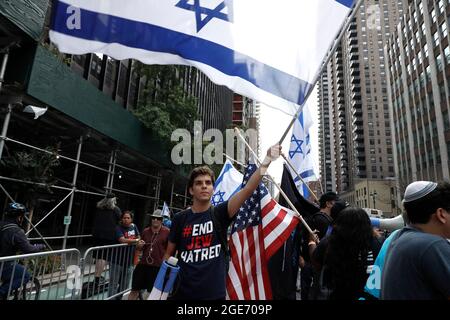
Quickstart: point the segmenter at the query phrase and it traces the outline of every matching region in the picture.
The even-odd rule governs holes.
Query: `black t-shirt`
[[[180,271],[179,276],[180,283],[173,299],[196,300],[208,300],[221,299],[226,296],[225,286],[226,278],[226,260],[220,242],[218,234],[214,229],[214,225],[211,219],[211,209],[200,213],[193,213],[190,208],[178,214],[174,217],[172,226],[169,236],[169,241],[176,244],[176,248],[178,252]],[[227,207],[228,203],[227,201],[220,204],[214,208],[214,212],[217,222],[220,223],[222,230],[226,230],[232,221],[229,217]],[[182,233],[177,235],[177,230]]]
[[[333,220],[330,216],[325,213],[321,212],[317,212],[307,219],[305,219],[311,230],[318,230],[318,234],[319,240],[323,239],[327,233],[327,231]],[[302,226],[302,238],[301,253],[303,258],[308,262],[310,261],[309,250],[308,244],[310,235],[306,227]]]
[[[321,212],[318,212],[311,217],[310,223],[309,225],[312,230],[318,230],[318,236],[321,241],[325,236],[329,227],[333,221],[331,217],[325,213]]]

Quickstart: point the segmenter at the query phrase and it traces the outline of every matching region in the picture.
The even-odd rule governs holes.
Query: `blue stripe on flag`
[[[340,3],[345,6],[349,8],[352,8],[354,0],[334,0],[339,3]]]
[[[227,163],[222,174],[222,175],[219,176],[215,183],[214,188],[215,189],[222,181],[226,173],[234,167],[231,164]]]
[[[70,36],[83,39],[108,43],[118,43],[125,46],[151,51],[175,54],[189,60],[196,61],[211,66],[225,74],[242,78],[259,88],[291,102],[301,105],[304,101],[304,95],[311,88],[311,84],[270,66],[260,62],[250,57],[215,43],[168,29],[153,25],[123,18],[80,9],[82,25],[81,29],[68,30],[66,23],[68,5],[57,0],[53,17],[52,30]],[[257,70],[258,76],[256,80],[248,70]],[[242,60],[244,63],[235,63]]]
[[[307,198],[305,199],[309,198],[310,193],[308,187],[307,188],[306,184],[302,184],[303,194],[302,194],[304,198]]]
[[[239,185],[235,190],[230,196],[229,198],[230,198],[236,193],[241,190],[242,186],[243,185]]]
[[[301,178],[307,178],[315,175],[314,171],[312,169],[310,170],[305,171],[301,173],[300,174]],[[295,183],[300,180],[298,176],[296,174],[294,180]]]

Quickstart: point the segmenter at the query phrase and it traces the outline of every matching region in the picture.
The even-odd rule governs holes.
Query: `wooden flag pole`
[[[300,214],[287,196],[281,188],[275,181],[272,176],[266,173],[265,176],[276,186],[280,193],[285,199],[286,201],[294,212],[295,212],[297,217],[299,218],[302,223],[306,228],[310,234],[314,235],[317,241],[315,242],[319,242],[317,236],[312,230],[303,218],[301,214]],[[262,165],[259,159],[256,154],[247,142],[242,136],[240,133],[239,129],[235,127],[235,131],[240,139],[242,140],[249,150],[253,155],[258,166]]]
[[[245,168],[246,167],[248,166],[236,160],[229,156],[225,153],[223,153],[224,156],[231,161],[232,161],[240,165]]]

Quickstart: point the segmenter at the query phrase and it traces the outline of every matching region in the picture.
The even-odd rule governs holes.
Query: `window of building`
[[[450,64],[450,50],[448,44],[444,50],[444,54],[445,58],[447,64]]]
[[[436,58],[436,62],[438,70],[441,71],[443,70],[443,64],[441,54],[439,54]]]
[[[433,35],[433,36],[435,47],[439,45],[439,38],[438,31],[436,31]]]

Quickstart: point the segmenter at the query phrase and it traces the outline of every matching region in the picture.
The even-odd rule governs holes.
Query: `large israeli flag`
[[[203,72],[214,82],[228,87],[238,93],[274,107],[282,107],[291,104],[301,105],[307,93],[312,89],[315,77],[322,62],[338,33],[355,0],[186,0],[56,0],[50,34],[50,38],[61,52],[75,54],[94,52],[106,54],[116,59],[135,58],[147,64],[182,64],[195,66]]]
[[[215,183],[214,188],[214,193],[211,199],[212,204],[215,206],[225,201],[229,200],[229,198],[241,189],[242,182],[243,178],[243,174],[236,169],[228,159],[226,161]]]
[[[293,127],[289,151],[289,158],[297,172],[293,172],[292,168],[289,165],[288,167],[295,183],[300,193],[303,197],[308,198],[310,193],[306,186],[298,176],[299,174],[305,183],[316,179],[314,171],[314,164],[311,152],[311,140],[309,131],[313,124],[313,121],[308,103],[307,103],[296,120]]]

